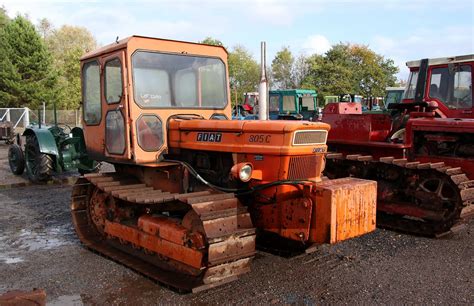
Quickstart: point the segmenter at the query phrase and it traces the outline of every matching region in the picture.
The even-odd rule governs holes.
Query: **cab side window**
[[[454,68],[454,71],[447,67],[432,68],[429,93],[430,98],[435,98],[445,104],[449,109],[463,109],[472,108],[472,82],[471,65],[462,65]]]
[[[83,69],[83,98],[84,120],[87,125],[95,125],[99,124],[101,120],[101,116],[100,81],[100,69],[99,65],[97,61],[92,61],[84,64]]]
[[[269,102],[269,111],[274,112],[279,112],[279,95],[270,95]]]
[[[283,111],[288,112],[294,112],[296,111],[295,98],[294,96],[284,95],[283,98]]]
[[[451,101],[460,108],[472,108],[472,79],[471,66],[465,65],[460,67],[455,73],[454,78],[454,87],[452,93]]]
[[[120,60],[117,58],[107,62],[105,65],[105,94],[106,100],[108,104],[120,102],[123,92],[122,79],[121,64]]]

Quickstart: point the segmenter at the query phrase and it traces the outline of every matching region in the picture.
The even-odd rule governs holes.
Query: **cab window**
[[[471,66],[465,65],[466,66],[461,66],[459,70],[455,72],[454,79],[454,86],[451,99],[453,105],[464,108],[472,108],[472,79]]]
[[[286,95],[284,96],[283,97],[283,111],[288,112],[296,112],[295,98],[294,96]]]
[[[270,95],[269,102],[269,111],[272,112],[279,112],[279,95]]]
[[[412,71],[410,75],[406,90],[405,89],[405,94],[404,98],[407,99],[414,99],[415,96],[416,86],[418,78],[418,71]]]
[[[139,106],[147,108],[200,108],[223,109],[227,104],[227,86],[225,65],[220,59],[214,58],[176,54],[168,54],[146,51],[136,51],[132,57],[134,96],[135,101]]]
[[[137,104],[143,107],[171,107],[171,97],[169,76],[168,72],[162,69],[134,68],[134,96]]]
[[[433,68],[431,71],[429,93],[429,97],[436,99],[444,104],[451,109],[463,109],[472,107],[472,92],[471,69],[471,65],[464,65],[456,67],[451,72],[449,67],[443,67]]]
[[[196,76],[195,72],[191,69],[179,70],[181,71],[176,72],[175,77],[175,84],[183,84],[179,91],[175,91],[176,99],[177,103],[183,106],[187,106],[192,107],[197,105],[198,98],[197,97],[197,87]]]
[[[101,97],[100,88],[100,69],[98,61],[88,62],[89,63],[84,64],[83,69],[83,100],[84,120],[87,125],[97,125],[101,120],[101,103],[100,95]]]
[[[315,104],[314,97],[310,96],[303,96],[302,99],[302,108],[309,111],[314,111],[315,109]]]
[[[105,94],[106,100],[108,104],[120,102],[123,93],[121,64],[120,60],[117,58],[107,62],[105,65]]]
[[[225,70],[223,67],[222,62],[218,61],[220,62],[211,63],[203,66],[199,68],[199,74],[201,81],[201,94],[202,106],[207,107],[212,107],[222,105],[226,99],[225,94],[226,96]]]
[[[389,91],[387,94],[385,104],[386,105],[393,103],[397,103],[401,102],[401,100],[403,93],[402,91]]]

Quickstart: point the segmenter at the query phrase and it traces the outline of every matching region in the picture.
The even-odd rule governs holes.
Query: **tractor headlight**
[[[231,175],[234,179],[238,179],[243,182],[249,182],[252,177],[253,167],[251,163],[243,162],[244,163],[239,163],[234,165],[231,170]]]
[[[251,179],[252,173],[252,166],[249,164],[247,164],[240,168],[239,175],[239,179],[243,182],[247,182]]]

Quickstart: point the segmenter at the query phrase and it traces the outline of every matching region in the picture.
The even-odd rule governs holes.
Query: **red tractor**
[[[331,125],[327,143],[332,154],[328,154],[325,173],[329,178],[344,177],[349,175],[378,181],[377,224],[381,226],[411,233],[430,236],[448,231],[458,221],[462,209],[474,200],[474,125],[472,81],[472,74],[474,70],[474,54],[454,57],[426,59],[407,62],[410,74],[406,90],[402,102],[388,105],[388,112],[376,114],[363,113],[359,103],[330,103],[324,108],[322,121]]]

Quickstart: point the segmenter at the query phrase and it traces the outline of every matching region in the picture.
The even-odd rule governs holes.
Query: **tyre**
[[[36,136],[30,135],[32,136],[27,136],[25,148],[25,160],[27,173],[30,180],[34,182],[42,182],[46,181],[50,179],[53,173],[53,160],[51,156],[40,152],[39,144]]]
[[[25,159],[24,154],[20,146],[16,144],[13,144],[9,146],[8,157],[9,165],[11,170],[15,175],[19,175],[23,174],[25,167]]]

